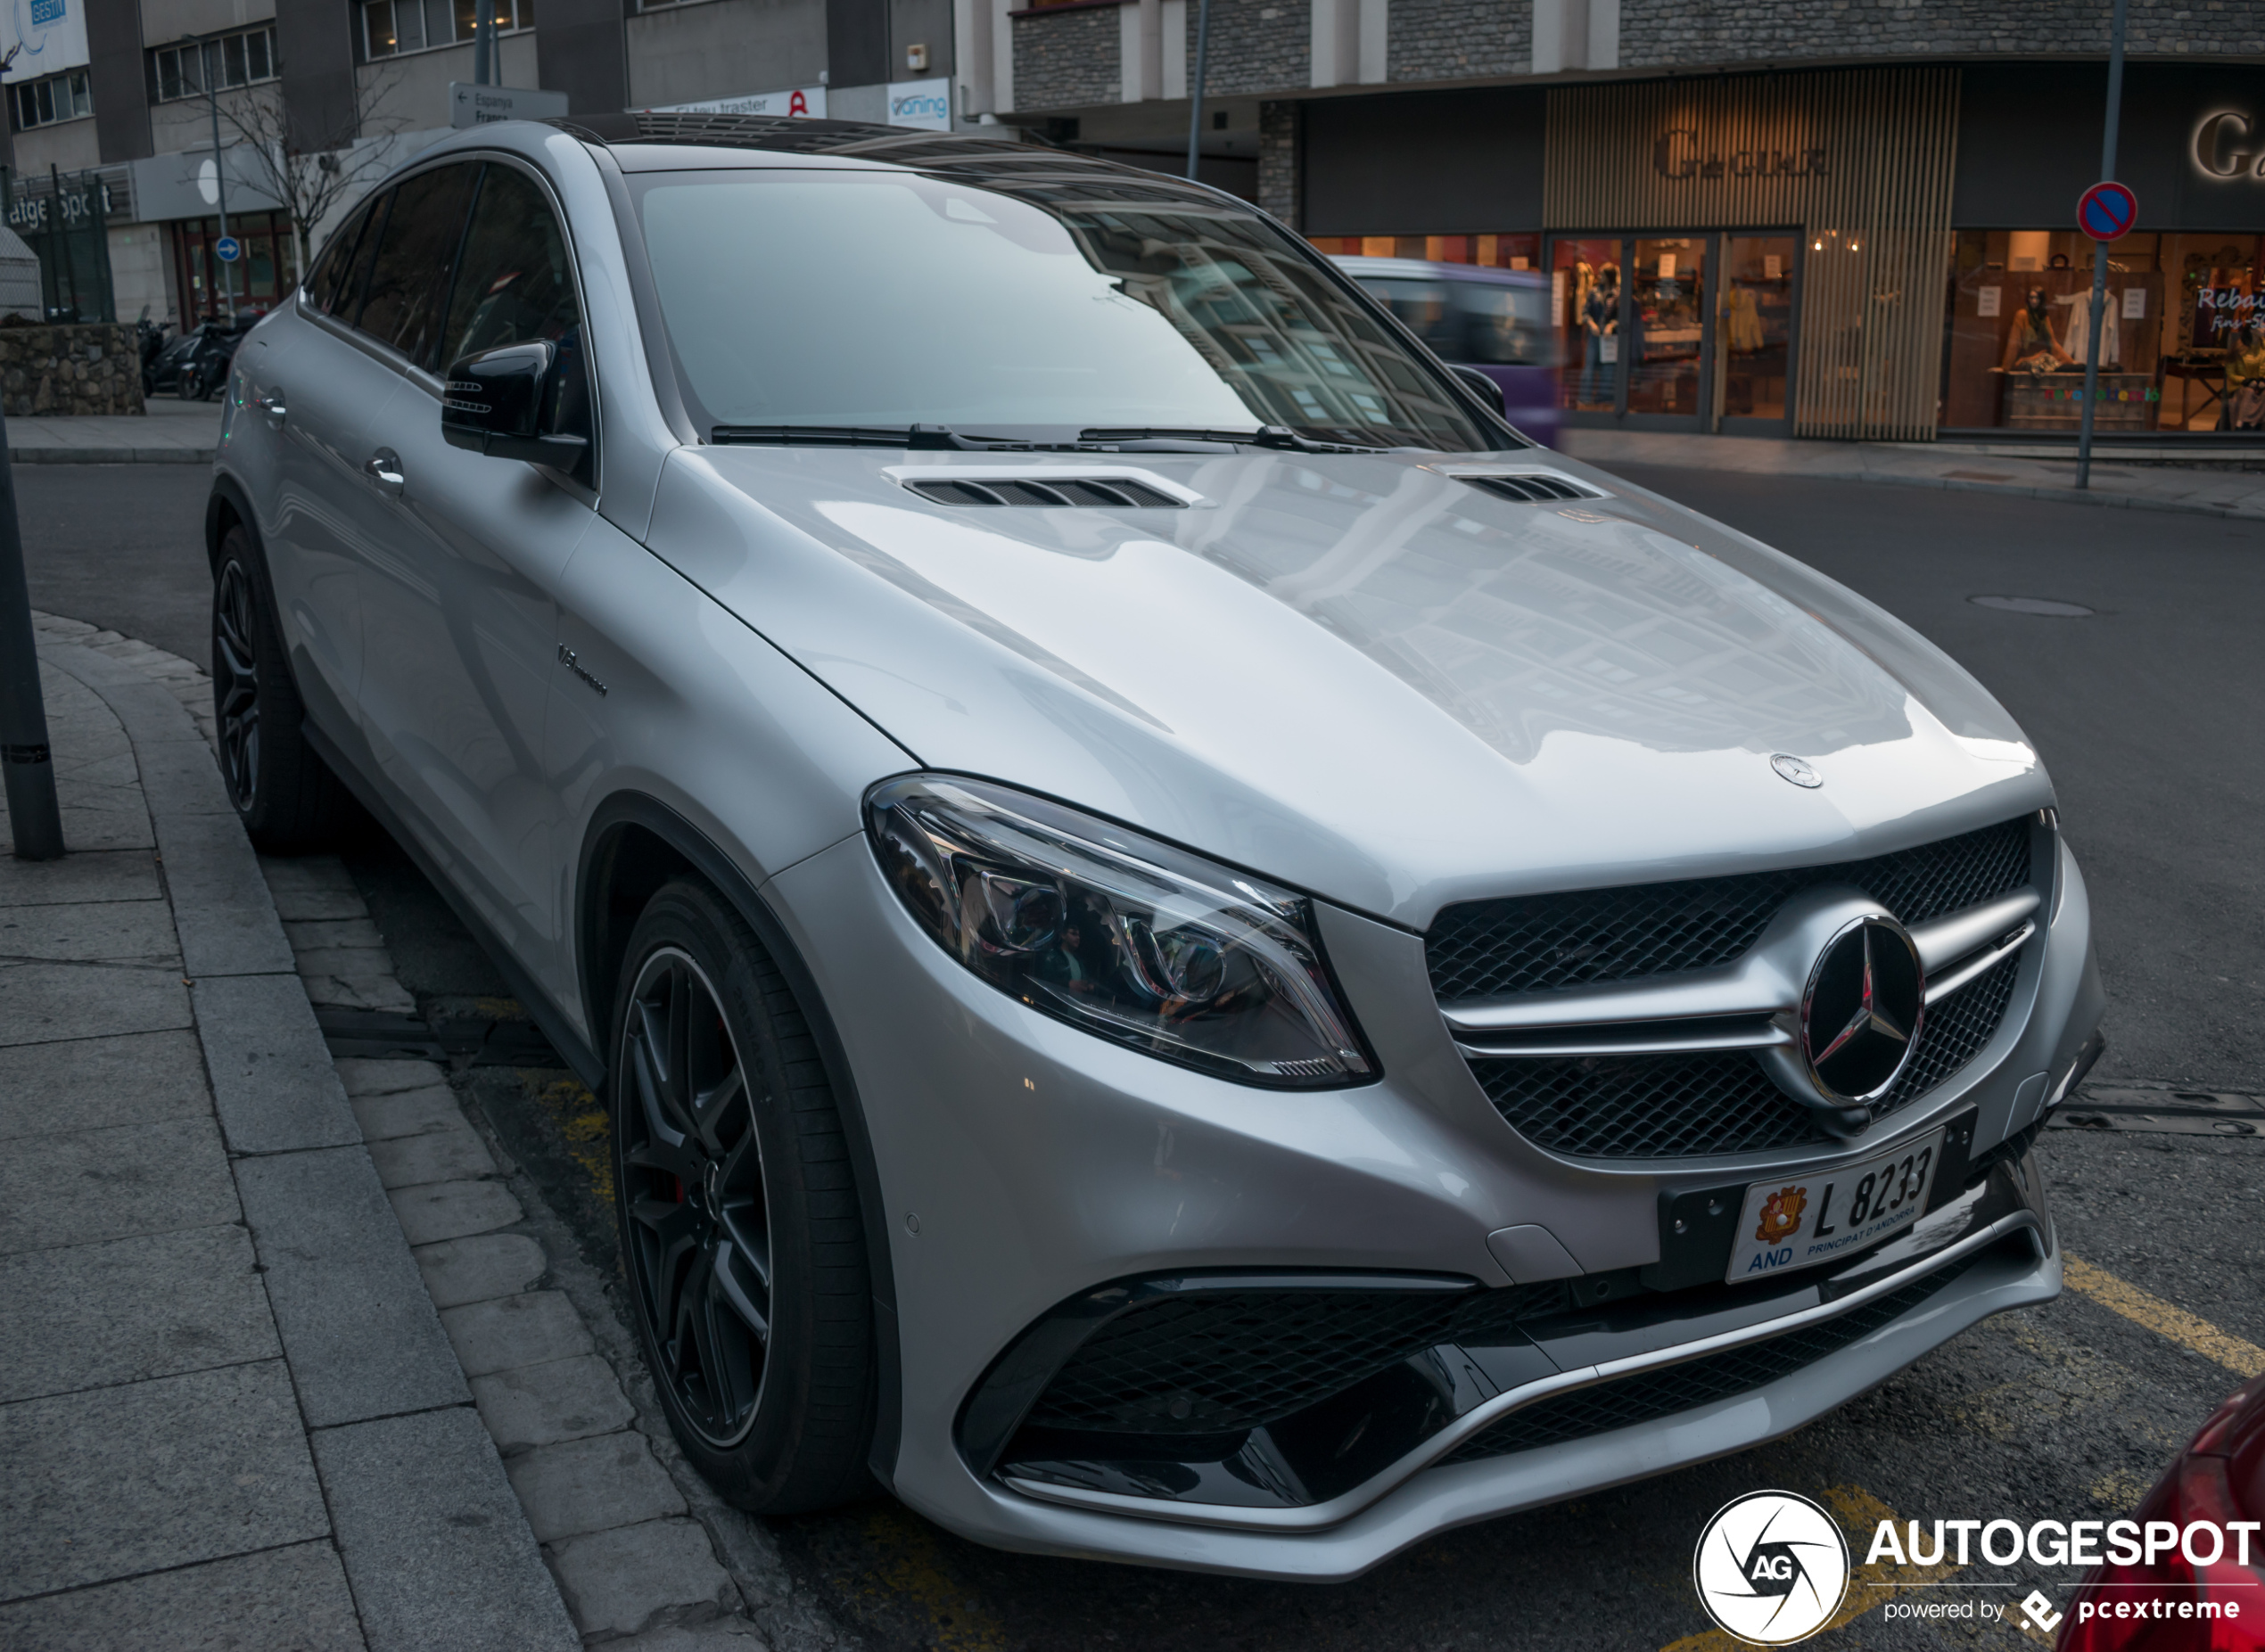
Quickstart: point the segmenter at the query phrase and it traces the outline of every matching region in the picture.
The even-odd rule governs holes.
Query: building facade
[[[6,218],[41,255],[50,314],[130,320],[143,313],[179,325],[233,310],[263,311],[291,291],[322,236],[383,173],[453,128],[452,85],[473,83],[480,7],[492,7],[501,86],[564,93],[568,113],[686,106],[825,115],[941,128],[975,122],[976,111],[952,77],[968,50],[972,19],[956,28],[952,0],[42,0],[0,15],[0,53],[18,47],[0,84],[7,97]],[[235,259],[219,259],[223,194]]]
[[[1697,431],[1908,440],[1972,431],[2073,435],[2081,410],[2093,244],[2075,230],[2076,199],[2100,174],[2109,0],[2046,0],[2018,6],[1934,0],[1211,0],[1202,138],[1207,177],[1258,200],[1326,251],[1533,268],[1549,273],[1569,422]],[[2187,5],[2131,0],[2117,173],[2141,202],[2137,231],[2112,249],[2096,426],[2132,439],[2215,439],[2265,430],[2265,0]],[[985,108],[1064,143],[1182,167],[1200,0],[994,0]]]

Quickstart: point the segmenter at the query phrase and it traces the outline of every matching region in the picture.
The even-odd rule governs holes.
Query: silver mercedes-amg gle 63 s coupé
[[[273,851],[309,843],[355,798],[391,829],[485,941],[550,1040],[609,1102],[624,1285],[675,1434],[722,1493],[753,1511],[803,1510],[883,1487],[951,1531],[1003,1548],[1281,1578],[1347,1578],[1442,1529],[1740,1450],[1812,1420],[1987,1315],[2053,1296],[2063,1266],[2030,1147],[2100,1047],[2088,905],[2036,751],[1964,670],[1883,611],[1760,544],[1519,437],[1490,385],[1459,374],[1281,224],[1213,189],[1031,144],[811,120],[650,114],[479,127],[429,148],[370,194],[236,357],[208,518],[225,774],[252,838]]]

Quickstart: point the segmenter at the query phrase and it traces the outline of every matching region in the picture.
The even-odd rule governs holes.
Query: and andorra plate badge
[[[1879,1156],[1819,1174],[1750,1183],[1726,1278],[1733,1284],[1817,1264],[1878,1242],[1915,1221],[1925,1205],[1944,1136],[1940,1130]]]

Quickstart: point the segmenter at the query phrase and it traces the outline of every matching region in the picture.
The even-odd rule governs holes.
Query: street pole
[[[16,857],[32,861],[59,859],[64,851],[11,468],[6,452],[4,415],[0,414],[0,765]]]
[[[1210,0],[1199,0],[1195,61],[1190,87],[1191,103],[1186,177],[1192,181],[1198,180],[1199,146],[1207,72],[1207,40]]]
[[[2084,399],[2080,417],[2076,489],[2088,491],[2104,312],[2104,296],[2109,256],[2108,242],[2098,240],[2096,246],[2086,357]],[[2128,0],[2113,0],[2101,182],[2112,181],[2115,177]]]
[[[222,54],[200,37],[199,48],[210,105],[218,219],[218,237],[223,240],[229,237],[226,193],[225,161],[221,147],[216,78]],[[233,323],[235,308],[231,263],[218,258],[217,241],[210,254],[210,261],[219,264],[224,304],[222,318]]]

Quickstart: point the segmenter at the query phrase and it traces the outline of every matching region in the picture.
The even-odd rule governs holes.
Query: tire
[[[631,932],[614,1011],[610,1090],[617,1209],[623,1266],[642,1349],[678,1442],[725,1499],[751,1512],[781,1516],[824,1508],[870,1492],[865,1460],[872,1429],[876,1365],[868,1256],[846,1136],[809,1025],[782,974],[746,923],[705,884],[680,879],[655,893]]]
[[[263,568],[248,530],[241,523],[230,526],[222,538],[211,610],[212,672],[221,771],[230,798],[254,845],[267,853],[294,853],[320,845],[336,831],[350,804],[341,785],[304,739],[304,709],[292,680]]]

